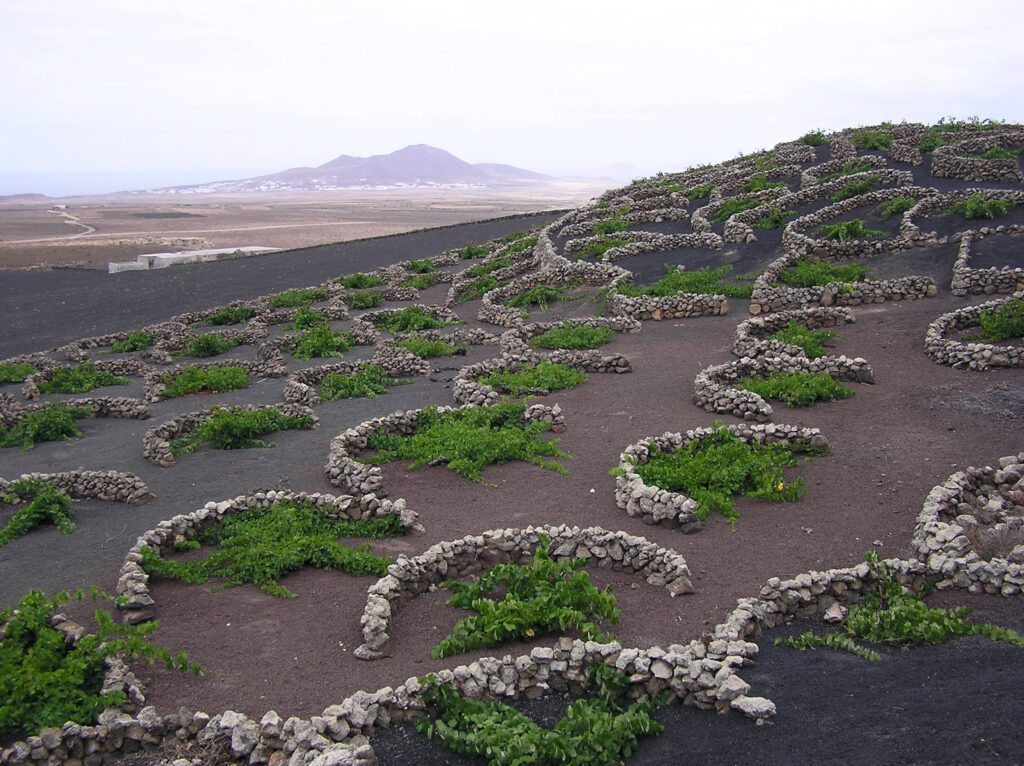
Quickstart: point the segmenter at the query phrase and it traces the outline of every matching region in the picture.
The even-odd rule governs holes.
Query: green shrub
[[[999,146],[995,146],[978,156],[984,159],[991,160],[1011,160],[1016,161],[1024,151],[1024,147],[1010,150]]]
[[[653,447],[647,463],[635,467],[645,483],[672,492],[683,492],[697,503],[697,519],[706,519],[713,510],[722,513],[732,527],[736,525],[739,516],[732,496],[736,495],[775,502],[793,502],[804,496],[804,486],[801,478],[786,482],[782,469],[796,465],[796,454],[821,454],[801,445],[768,444],[743,442],[720,423],[716,423],[712,432],[691,442],[676,452],[662,452]]]
[[[786,327],[772,334],[770,339],[801,348],[808,358],[814,359],[825,356],[827,352],[824,343],[838,336],[837,332],[825,330],[812,330],[794,320],[790,320]]]
[[[512,243],[504,250],[507,255],[513,255],[525,252],[534,248],[538,241],[537,236],[523,237],[521,235],[510,240],[506,238],[504,241]]]
[[[861,151],[870,150],[886,150],[890,148],[893,138],[891,132],[866,129],[862,129],[855,132],[852,137],[852,141],[856,149]]]
[[[382,305],[385,301],[383,295],[378,290],[361,290],[345,296],[345,303],[352,309],[364,309],[375,308]]]
[[[155,337],[150,333],[143,331],[131,332],[125,339],[113,343],[108,350],[111,353],[126,353],[144,350],[149,348],[155,343]]]
[[[807,133],[799,140],[803,143],[809,146],[816,147],[823,145],[827,140],[824,132],[820,130],[816,130]]]
[[[384,329],[392,333],[415,332],[431,329],[439,329],[456,323],[439,320],[420,306],[411,306],[400,310],[387,313],[376,320],[377,324]]]
[[[685,190],[683,195],[691,201],[708,198],[715,187],[715,184],[711,182],[695,186]]]
[[[434,272],[435,268],[432,262],[428,259],[415,259],[408,262],[407,267],[408,271],[418,274],[429,274]]]
[[[301,333],[290,343],[289,348],[290,353],[297,358],[307,360],[315,358],[326,358],[339,356],[353,348],[354,340],[349,333],[341,331],[334,331],[327,327],[315,327]]]
[[[499,371],[478,379],[479,383],[490,386],[499,392],[516,396],[524,396],[538,394],[543,395],[554,391],[576,387],[587,381],[587,377],[585,373],[565,365],[547,362],[541,362],[534,366],[523,368],[513,372],[507,371]]]
[[[972,220],[993,219],[1008,213],[1013,204],[1007,199],[985,199],[982,193],[978,193],[951,207],[950,212],[961,214],[965,219]]]
[[[436,739],[455,753],[486,758],[488,766],[618,766],[637,751],[639,737],[660,734],[664,728],[652,716],[654,709],[664,703],[664,696],[660,695],[652,701],[635,701],[627,705],[628,679],[611,668],[598,664],[591,667],[593,697],[578,700],[570,704],[561,720],[551,729],[541,727],[525,714],[504,703],[465,698],[450,684],[438,684],[432,675],[424,678],[424,699],[428,715],[415,718],[416,728],[431,740]]]
[[[621,294],[632,297],[648,296],[659,297],[667,297],[681,293],[723,295],[730,297],[751,297],[753,286],[723,283],[726,274],[731,270],[731,266],[727,265],[711,270],[706,267],[693,271],[679,271],[670,265],[665,263],[665,276],[646,288],[640,288],[630,285],[620,285],[617,289]]]
[[[836,203],[870,192],[877,188],[879,181],[873,176],[862,180],[848,183],[841,189],[835,193],[830,198],[831,202]]]
[[[946,143],[945,139],[938,133],[933,130],[923,137],[918,144],[918,149],[923,153],[930,153]]]
[[[340,537],[379,539],[405,533],[400,521],[394,516],[358,521],[329,519],[318,506],[279,500],[270,507],[250,509],[242,513],[225,516],[221,521],[202,530],[197,538],[201,545],[214,547],[203,560],[177,561],[165,559],[148,546],[142,550],[142,565],[148,574],[200,585],[218,577],[227,588],[252,583],[269,595],[294,599],[294,594],[278,583],[287,574],[307,566],[359,576],[366,575],[384,576],[392,561],[373,554],[367,543],[351,548],[338,543]]]
[[[740,191],[747,193],[753,193],[775,188],[779,188],[788,186],[785,182],[777,182],[769,181],[765,173],[761,173],[753,176],[744,182],[740,187]]]
[[[528,232],[524,231],[517,231],[499,238],[496,241],[503,244],[507,244],[521,240],[527,237]],[[529,246],[531,247],[536,243],[536,238],[533,238],[535,242]]]
[[[256,312],[254,308],[246,306],[239,307],[224,307],[219,309],[208,317],[205,322],[209,324],[218,326],[238,324],[247,321],[253,317]]]
[[[52,524],[65,534],[69,534],[76,528],[71,516],[71,498],[43,481],[21,479],[11,483],[6,496],[0,498],[4,503],[14,503],[17,498],[23,504],[0,530],[0,549],[41,524]]]
[[[570,325],[551,329],[536,337],[531,342],[535,347],[547,349],[562,349],[581,350],[594,349],[609,343],[613,338],[615,334],[612,330],[604,326],[593,327],[585,325]]]
[[[472,244],[463,248],[458,252],[460,259],[464,260],[469,259],[473,259],[485,257],[489,252],[488,248],[480,245],[472,245]]]
[[[334,401],[339,399],[364,397],[369,398],[374,398],[378,395],[387,393],[388,388],[397,385],[410,384],[412,380],[392,378],[380,365],[366,365],[361,367],[355,372],[350,374],[330,373],[324,377],[321,383],[321,400],[326,401]]]
[[[499,270],[513,265],[515,261],[511,255],[507,254],[503,254],[486,262],[474,265],[466,270],[465,274],[470,277],[480,277],[485,276]]]
[[[171,444],[173,455],[193,453],[206,443],[213,449],[226,450],[275,446],[258,438],[266,434],[284,430],[313,428],[314,417],[287,415],[276,408],[260,410],[249,410],[242,407],[222,408],[214,409],[209,419],[182,438],[174,440]]]
[[[596,221],[592,224],[592,231],[594,235],[606,236],[627,230],[629,226],[628,222],[623,219],[623,215],[629,212],[629,207],[624,207],[615,210],[609,217]]]
[[[917,202],[916,198],[900,195],[884,202],[879,205],[876,211],[880,219],[887,220],[896,216],[900,216],[915,206]]]
[[[10,363],[0,364],[0,384],[18,383],[22,382],[30,376],[40,371],[34,365],[27,363],[10,364]]]
[[[396,344],[419,358],[425,359],[465,354],[468,348],[468,343],[450,343],[440,339],[435,340],[419,337],[413,337],[401,340]]]
[[[748,196],[729,198],[723,201],[722,205],[710,220],[716,224],[722,223],[735,214],[758,206],[762,203]]]
[[[275,308],[295,308],[306,307],[313,303],[326,300],[329,296],[326,290],[322,288],[311,288],[307,289],[294,289],[286,291],[275,296],[270,300],[270,305]]]
[[[992,310],[983,311],[972,323],[982,329],[975,339],[991,343],[998,342],[1012,338],[1019,338],[1024,337],[1024,300],[1018,299],[1013,299]]]
[[[838,179],[839,178],[872,170],[873,166],[868,162],[859,162],[849,161],[844,164],[840,170],[820,177],[822,183]]]
[[[886,236],[886,232],[867,228],[862,219],[853,219],[833,224],[824,224],[818,227],[815,233],[825,238],[839,240],[842,244],[859,238],[880,238]]]
[[[48,405],[38,410],[29,411],[11,426],[0,425],[0,447],[5,448],[20,445],[26,450],[31,450],[37,442],[60,441],[75,437],[81,436],[82,432],[76,427],[75,420],[89,417],[93,412],[87,407],[74,407],[59,403]]]
[[[379,431],[370,437],[368,446],[378,453],[365,459],[366,463],[379,464],[401,459],[412,460],[412,469],[442,461],[451,470],[468,479],[482,481],[482,469],[488,465],[520,460],[560,473],[566,473],[564,466],[548,458],[568,458],[567,454],[558,448],[558,440],[544,441],[538,437],[551,428],[550,424],[540,422],[524,423],[523,416],[526,405],[521,403],[504,403],[491,407],[477,407],[441,413],[434,408],[421,411],[415,432],[407,436],[398,436]]]
[[[592,257],[598,259],[602,258],[607,251],[615,247],[619,247],[628,244],[628,240],[615,237],[608,237],[604,239],[591,242],[586,245],[580,250],[574,253],[575,259],[582,259]]]
[[[229,365],[211,365],[207,368],[189,366],[176,373],[168,372],[161,378],[166,387],[162,395],[165,398],[174,398],[186,395],[202,393],[216,393],[245,388],[249,383],[248,373],[244,367]]]
[[[852,283],[862,281],[868,277],[870,271],[865,265],[854,263],[835,265],[823,261],[813,260],[806,256],[801,256],[790,266],[779,274],[778,279],[779,283],[793,287],[808,287],[823,286],[835,283]]]
[[[37,387],[40,392],[50,394],[73,394],[87,392],[101,387],[130,385],[132,381],[128,378],[116,376],[108,372],[97,369],[92,362],[86,362],[74,367],[64,367],[55,369],[49,379],[38,383]]]
[[[385,280],[383,277],[375,274],[356,273],[351,275],[336,278],[335,282],[343,287],[355,289],[363,289],[378,286],[384,284]]]
[[[484,294],[500,286],[500,282],[494,277],[490,275],[479,277],[464,284],[458,296],[458,303],[463,303],[482,298]]]
[[[438,276],[434,273],[422,273],[405,280],[400,285],[404,287],[411,287],[420,290],[428,289],[438,283]]]
[[[296,332],[312,328],[321,327],[328,327],[331,321],[329,317],[318,311],[306,308],[300,308],[295,313],[292,326]]]
[[[875,589],[867,593],[862,601],[851,605],[841,632],[818,634],[809,631],[797,636],[776,639],[774,644],[788,646],[801,651],[823,647],[848,651],[871,661],[882,660],[881,654],[861,644],[857,640],[905,648],[914,645],[938,645],[961,636],[978,636],[1024,648],[1024,636],[998,625],[972,623],[967,618],[970,612],[968,606],[945,609],[928,607],[920,597],[906,590],[897,577],[873,551],[864,555],[876,583]]]
[[[783,228],[791,217],[795,216],[795,211],[786,210],[776,207],[772,207],[766,214],[752,223],[753,228],[762,229],[778,229]]]
[[[562,286],[555,286],[544,284],[537,285],[513,297],[506,302],[506,306],[524,309],[536,306],[543,310],[547,310],[549,304],[561,301],[569,298],[572,291],[580,286],[580,282],[576,281]]]
[[[0,670],[0,742],[33,735],[45,728],[61,728],[68,720],[83,725],[93,725],[104,708],[120,706],[128,702],[123,692],[103,693],[107,659],[119,656],[126,660],[144,659],[150,663],[161,661],[170,669],[201,671],[199,666],[190,664],[184,652],[173,655],[168,649],[154,646],[145,638],[160,626],[155,621],[136,626],[117,624],[109,613],[100,609],[95,611],[96,632],[82,637],[72,645],[51,622],[52,616],[63,611],[70,598],[67,593],[58,593],[50,600],[39,590],[30,590],[14,609],[0,610]]]
[[[482,647],[497,647],[510,641],[529,639],[553,632],[578,631],[585,640],[608,641],[597,624],[603,619],[617,625],[620,615],[611,589],[600,590],[591,584],[587,572],[581,571],[587,562],[582,557],[555,561],[550,557],[548,537],[541,536],[531,560],[524,564],[512,562],[498,565],[483,573],[475,582],[449,581],[444,585],[455,594],[446,603],[451,606],[473,611],[478,614],[458,621],[451,632],[430,653],[436,660]],[[500,590],[502,598],[494,600]]]
[[[228,338],[216,333],[208,333],[191,337],[186,340],[185,348],[181,355],[200,358],[210,357],[222,354],[242,344],[241,338]]]
[[[776,373],[764,378],[751,378],[739,382],[735,387],[756,393],[765,399],[781,401],[791,407],[803,407],[818,401],[840,400],[852,397],[854,393],[825,372],[797,372],[793,373]]]

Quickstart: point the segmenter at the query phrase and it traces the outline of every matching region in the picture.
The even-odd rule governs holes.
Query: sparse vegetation
[[[126,353],[140,351],[150,348],[154,343],[156,339],[152,334],[144,331],[136,331],[131,333],[125,338],[112,344],[108,350],[109,353]]]
[[[434,273],[419,273],[403,281],[400,286],[414,288],[418,290],[424,290],[429,288],[438,283],[438,276]]]
[[[362,289],[374,287],[384,284],[385,280],[382,276],[374,274],[358,273],[335,278],[336,283],[344,287],[354,289]]]
[[[576,259],[584,259],[590,257],[601,259],[608,250],[628,244],[628,240],[616,237],[608,237],[589,243],[573,254]]]
[[[354,340],[349,333],[341,331],[334,331],[328,327],[314,327],[301,333],[290,343],[289,348],[290,353],[297,358],[307,360],[315,358],[327,358],[339,356],[353,348]]]
[[[629,223],[622,217],[629,212],[628,206],[614,210],[610,216],[596,221],[592,224],[592,231],[594,235],[605,236],[624,231],[628,229]]]
[[[823,286],[835,283],[847,284],[863,281],[868,277],[870,271],[865,265],[854,263],[835,265],[823,261],[813,260],[805,255],[797,259],[786,269],[779,274],[779,283],[793,287],[808,287]]]
[[[430,274],[434,272],[435,268],[432,262],[428,259],[415,259],[409,261],[406,267],[409,272],[416,274]]]
[[[55,369],[47,380],[36,383],[40,392],[48,394],[74,394],[87,392],[101,387],[130,385],[132,381],[128,378],[117,376],[99,369],[91,362],[86,362],[74,367],[63,367]]]
[[[710,197],[711,193],[715,189],[715,184],[711,182],[691,187],[684,191],[684,196],[688,198],[690,201],[694,201]]]
[[[1024,152],[1024,147],[1013,149],[1009,149],[999,146],[993,146],[985,152],[979,155],[981,159],[992,160],[1011,160],[1016,162]]]
[[[500,286],[501,283],[494,277],[490,275],[486,275],[475,279],[465,283],[458,297],[458,303],[463,303],[482,298],[484,294]]]
[[[186,340],[184,350],[178,355],[200,358],[216,356],[224,353],[242,344],[242,339],[226,337],[217,333],[208,333],[190,337]]]
[[[307,289],[294,289],[286,291],[275,296],[271,299],[270,304],[273,308],[296,308],[307,307],[313,303],[327,300],[328,294],[326,290],[322,288],[311,288]]]
[[[208,420],[183,437],[171,442],[172,453],[176,455],[193,453],[205,444],[215,449],[226,450],[273,447],[272,443],[257,438],[276,431],[296,429],[308,429],[313,427],[314,419],[310,416],[294,416],[286,414],[277,408],[251,410],[241,407],[217,407]]]
[[[665,297],[682,293],[705,294],[715,294],[741,298],[750,297],[752,293],[752,285],[731,284],[722,282],[731,269],[728,264],[713,270],[706,267],[693,271],[680,271],[665,263],[665,276],[646,288],[639,288],[632,285],[620,285],[617,289],[621,294],[632,297],[648,296]]]
[[[515,261],[513,257],[507,253],[496,257],[486,262],[472,266],[465,271],[466,275],[473,278],[485,276],[499,270],[513,265]]]
[[[809,146],[816,147],[823,145],[827,140],[825,133],[820,130],[816,130],[807,133],[801,138],[801,142]]]
[[[469,245],[459,250],[459,256],[461,260],[483,258],[488,254],[489,250],[487,247],[479,245]]]
[[[986,199],[983,194],[978,193],[957,204],[951,205],[950,212],[962,215],[966,220],[990,220],[1008,213],[1013,205],[1009,200],[996,198]]]
[[[543,422],[524,423],[523,416],[526,406],[522,403],[503,403],[492,407],[477,407],[445,412],[429,409],[421,411],[415,433],[407,436],[389,434],[382,430],[369,437],[368,448],[378,451],[374,455],[367,457],[364,462],[379,464],[401,459],[411,460],[413,469],[430,464],[444,463],[449,469],[472,481],[482,481],[482,469],[488,465],[520,460],[560,473],[566,473],[566,468],[551,458],[568,458],[567,454],[558,448],[558,440],[546,441],[538,437],[551,429],[551,425]]]
[[[165,398],[174,398],[186,395],[205,393],[218,393],[247,387],[249,382],[248,374],[245,368],[237,365],[214,365],[206,367],[188,366],[176,373],[166,372],[162,378],[166,390],[161,394]]]
[[[801,348],[808,358],[815,359],[826,355],[825,343],[838,336],[837,332],[825,330],[812,330],[794,320],[790,320],[786,327],[772,334],[770,339]]]
[[[257,314],[254,308],[246,306],[240,307],[224,307],[219,309],[208,317],[205,322],[211,325],[221,326],[238,324],[247,321]]]
[[[723,223],[730,217],[735,214],[758,206],[762,203],[749,196],[742,196],[740,197],[732,197],[724,200],[716,213],[710,219],[712,223],[718,224]]]
[[[321,312],[306,308],[300,308],[295,313],[292,326],[296,332],[317,327],[325,327],[330,325],[331,320]]]
[[[45,524],[52,524],[65,534],[69,534],[76,528],[71,515],[71,498],[47,483],[37,480],[21,479],[10,483],[7,495],[0,498],[4,503],[13,503],[17,500],[23,504],[0,530],[0,549],[38,526]]]
[[[901,195],[881,203],[876,210],[877,214],[881,220],[887,220],[896,216],[900,216],[912,208],[917,204],[917,200],[913,197]]]
[[[377,324],[384,329],[392,333],[415,332],[431,329],[439,329],[455,323],[438,319],[420,306],[411,306],[398,311],[386,313],[377,320]]]
[[[832,224],[823,224],[814,232],[819,236],[830,239],[834,239],[843,243],[862,238],[881,238],[886,236],[886,232],[867,228],[862,219],[852,219]]]
[[[893,140],[891,132],[879,130],[862,129],[855,132],[852,137],[852,141],[856,149],[861,151],[876,150],[886,150],[890,148]]]
[[[544,395],[554,391],[576,387],[587,381],[587,377],[585,373],[565,365],[547,362],[540,362],[534,366],[525,367],[515,371],[499,371],[479,379],[479,383],[490,386],[501,393],[517,396]]]
[[[849,161],[844,164],[840,170],[820,177],[819,181],[823,183],[847,176],[869,171],[874,167],[868,162],[861,162]]]
[[[377,290],[362,290],[346,295],[344,299],[349,308],[357,310],[375,308],[381,306],[385,302],[382,293]]]
[[[72,407],[64,404],[56,403],[26,413],[18,420],[10,426],[0,425],[0,448],[19,446],[26,450],[31,450],[37,442],[61,441],[82,435],[75,422],[92,414],[90,409],[83,407]]]
[[[434,340],[420,337],[411,337],[400,341],[396,344],[405,349],[416,356],[425,359],[465,354],[468,348],[468,343],[450,343],[441,339]]]
[[[613,338],[615,333],[609,328],[604,326],[593,327],[585,325],[571,325],[551,329],[532,339],[532,345],[539,348],[550,349],[565,349],[578,350],[595,349],[610,342]]]
[[[558,286],[539,284],[509,299],[505,305],[525,311],[534,306],[539,307],[542,311],[547,310],[549,304],[570,299],[574,290],[581,286],[581,282],[577,280]]]
[[[971,339],[994,343],[1013,338],[1024,338],[1024,300],[1018,299],[1013,299],[992,310],[983,311],[971,324],[981,328],[979,333]]]
[[[795,211],[787,210],[772,206],[766,214],[752,223],[753,228],[762,229],[779,229],[784,227],[790,218],[795,217]]]
[[[920,140],[918,144],[918,149],[923,153],[931,153],[941,146],[945,145],[946,141],[944,137],[938,132],[933,129]]]
[[[227,588],[253,583],[268,595],[292,599],[296,595],[278,583],[286,575],[307,566],[359,576],[366,575],[384,576],[392,561],[372,553],[368,544],[350,547],[339,544],[339,538],[381,539],[405,533],[400,521],[394,515],[359,521],[330,519],[316,505],[279,501],[266,508],[253,508],[241,513],[226,516],[217,524],[212,525],[199,532],[197,544],[187,545],[185,549],[207,546],[215,547],[203,560],[177,561],[165,559],[150,547],[143,548],[142,564],[149,575],[200,584],[219,578]]]
[[[876,189],[879,183],[877,177],[871,176],[862,180],[848,183],[830,197],[831,202],[836,203],[864,194],[868,193]]]
[[[8,363],[0,364],[0,384],[21,383],[31,375],[40,371],[33,364],[25,362],[16,364]]]
[[[349,398],[374,398],[378,395],[386,393],[391,386],[410,384],[412,380],[392,378],[380,365],[364,365],[351,374],[331,373],[325,376],[321,382],[320,398],[324,401],[333,401]]]
[[[506,238],[502,241],[509,243],[505,250],[505,255],[513,255],[525,252],[534,248],[539,240],[536,236],[526,237],[521,232],[517,236],[510,238]]]
[[[753,176],[746,180],[740,187],[740,191],[749,194],[776,188],[780,188],[788,186],[785,182],[777,181],[769,181],[766,173],[761,173]]]
[[[817,401],[841,400],[852,397],[854,393],[825,372],[796,372],[792,373],[775,373],[765,378],[750,378],[739,382],[735,387],[756,393],[765,399],[781,401],[791,407],[805,407]]]

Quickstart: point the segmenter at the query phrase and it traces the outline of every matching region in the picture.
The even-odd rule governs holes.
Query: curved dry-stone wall
[[[209,421],[215,412],[228,409],[222,405],[215,405],[202,410],[177,416],[159,425],[148,430],[143,439],[143,454],[146,459],[163,467],[169,467],[175,464],[175,456],[172,450],[172,441],[184,437]],[[266,405],[241,405],[240,409],[251,412],[277,411],[287,416],[300,417],[313,417],[313,429],[319,428],[319,419],[310,408],[299,404],[289,403]]]
[[[8,395],[0,395],[0,424],[9,428],[18,422],[28,413],[44,409],[54,404],[58,404],[87,409],[92,413],[87,417],[145,419],[149,417],[148,405],[143,400],[126,397],[88,397],[25,405],[20,404]]]
[[[810,360],[802,351],[797,356],[766,354],[755,357],[746,357],[723,364],[705,368],[694,379],[693,404],[709,412],[728,414],[748,420],[766,422],[771,419],[772,407],[757,393],[733,387],[738,381],[749,378],[761,378],[777,373],[815,373],[824,372],[836,379],[865,383],[874,383],[873,371],[865,359],[842,356],[827,356]]]
[[[350,375],[365,367],[373,365],[382,367],[389,376],[398,377],[409,375],[418,376],[428,375],[431,370],[430,362],[419,358],[403,349],[395,346],[384,346],[371,359],[352,362],[340,362],[301,369],[291,375],[285,380],[283,393],[286,401],[307,406],[314,406],[322,402],[318,388],[324,378],[331,374]]]
[[[1000,458],[997,466],[974,467],[955,473],[930,492],[918,517],[912,545],[921,561],[925,562],[930,571],[942,575],[938,588],[959,587],[974,593],[999,593],[1005,596],[1018,595],[1024,587],[1024,471],[1024,452]],[[997,544],[986,552],[985,546],[995,536]],[[982,551],[974,549],[980,539]],[[992,554],[987,559],[980,554]]]
[[[973,187],[941,194],[935,192],[919,200],[916,205],[904,213],[901,224],[901,232],[914,235],[935,237],[934,233],[927,235],[921,235],[917,219],[923,218],[931,214],[947,215],[955,204],[963,202],[972,197],[978,196],[984,200],[1005,200],[1014,205],[1024,205],[1024,191]],[[987,234],[995,232],[1002,233],[1024,233],[1024,225],[1014,224],[1007,226],[983,226]],[[942,244],[963,236],[962,232],[946,237],[933,239],[935,243]],[[964,232],[971,231],[979,223],[965,219],[962,224]]]
[[[1012,226],[984,227],[978,230],[971,230],[964,232],[961,238],[957,258],[954,263],[951,287],[951,294],[958,296],[965,296],[969,294],[1003,294],[1024,291],[1024,268],[1007,266],[976,269],[969,266],[975,241],[990,235],[1003,236],[1024,234],[1024,226]]]
[[[668,234],[642,231],[624,231],[609,235],[597,235],[567,240],[564,249],[566,256],[582,251],[592,244],[598,244],[610,240],[623,240],[625,244],[617,245],[606,250],[599,261],[606,263],[651,252],[683,248],[702,248],[719,249],[723,247],[724,241],[720,235],[710,231],[696,233]]]
[[[367,448],[368,438],[382,428],[390,434],[407,435],[415,432],[422,409],[397,412],[391,415],[365,421],[343,432],[332,440],[325,470],[328,480],[332,485],[344,488],[354,494],[372,493],[379,497],[386,497],[387,493],[383,487],[383,475],[380,467],[361,462],[354,457]],[[558,404],[550,407],[538,403],[527,407],[523,414],[524,423],[543,422],[551,424],[553,432],[564,431],[564,418]],[[426,408],[442,413],[464,409],[473,405],[466,405],[460,408],[446,407]]]
[[[13,480],[0,479],[0,498],[8,494],[12,483],[19,480],[26,480],[43,482],[74,499],[96,499],[106,501],[121,502],[136,505],[145,503],[154,498],[146,484],[134,474],[116,471],[97,471],[78,469],[56,473],[26,473]],[[22,500],[15,495],[12,502],[18,503]]]
[[[268,336],[268,326],[262,317],[258,319],[254,317],[242,329],[211,329],[201,332],[190,330],[170,334],[165,338],[156,342],[148,351],[148,355],[155,363],[169,365],[174,363],[176,353],[184,351],[189,340],[204,335],[216,335],[219,339],[237,341],[238,345],[257,345],[266,340]]]
[[[817,186],[839,180],[847,184],[850,180],[862,180],[866,176],[871,175],[871,170],[887,170],[888,166],[885,158],[873,155],[856,156],[855,163],[851,163],[850,156],[831,159],[801,171],[800,183],[801,187],[808,187]],[[830,181],[822,181],[823,177],[838,173],[842,173],[848,164],[855,164],[859,166],[869,166],[866,171],[859,173],[846,175]],[[912,174],[903,171],[904,175],[908,175],[912,178]]]
[[[389,573],[368,589],[367,601],[361,620],[364,642],[353,654],[364,661],[381,658],[390,638],[391,621],[400,603],[438,586],[447,580],[472,576],[501,563],[529,560],[543,536],[549,539],[551,557],[556,560],[583,558],[596,565],[640,574],[651,584],[666,588],[672,597],[693,592],[689,570],[683,557],[671,550],[660,547],[644,538],[596,527],[582,528],[562,525],[493,530],[452,541],[435,544],[419,555],[411,558],[402,555],[389,569]]]
[[[706,427],[679,433],[667,432],[658,437],[649,437],[627,447],[620,456],[616,479],[615,500],[618,507],[625,510],[630,517],[639,517],[645,524],[677,527],[684,533],[698,532],[703,528],[705,522],[697,517],[697,502],[682,492],[671,492],[645,483],[637,470],[637,466],[645,464],[650,458],[652,447],[662,452],[675,452],[691,442],[713,432],[714,428]],[[773,444],[794,444],[819,449],[827,449],[829,444],[818,428],[805,428],[781,424],[767,424],[759,425],[738,424],[726,426],[740,441]]]
[[[149,365],[141,359],[135,358],[111,359],[92,362],[96,369],[118,376],[135,376],[143,373],[150,369]],[[30,376],[26,379],[22,388],[22,394],[26,399],[33,400],[41,399],[42,394],[37,386],[52,379],[59,369],[68,369],[65,365],[49,366],[44,370]]]
[[[250,377],[263,378],[275,378],[287,375],[287,368],[279,349],[271,347],[262,347],[260,357],[257,361],[230,360],[199,363],[180,364],[169,368],[148,370],[144,375],[145,399],[149,402],[157,402],[163,400],[163,394],[167,386],[163,378],[175,376],[186,368],[197,368],[204,369],[227,366],[243,368]]]
[[[995,367],[1024,367],[1024,346],[997,345],[983,342],[957,340],[946,336],[951,333],[968,328],[979,315],[1014,300],[1024,300],[1024,291],[1019,291],[1007,297],[960,309],[943,315],[928,325],[925,337],[925,351],[936,363],[974,370],[985,370]]]
[[[1024,146],[1024,129],[1014,128],[974,136],[964,140],[936,148],[932,154],[931,172],[933,176],[980,182],[988,181],[1007,183],[1021,183],[1024,179],[1018,159],[986,159],[982,157],[965,155],[981,154],[992,148],[1009,146],[1016,147]]]
[[[849,308],[820,306],[811,308],[782,311],[764,316],[754,317],[739,324],[736,328],[732,352],[739,357],[753,357],[769,355],[806,356],[803,348],[770,338],[772,334],[784,329],[792,320],[812,330],[837,327],[856,322],[853,313]]]
[[[690,317],[709,316],[719,316],[729,313],[729,304],[727,296],[690,293],[678,293],[674,295],[661,297],[653,296],[629,296],[616,292],[611,292],[607,298],[606,309],[610,314],[640,320],[663,320]]]

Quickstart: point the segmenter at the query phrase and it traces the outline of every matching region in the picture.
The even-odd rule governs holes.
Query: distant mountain
[[[50,199],[52,198],[47,195],[38,193],[20,193],[22,194],[4,195],[0,195],[0,203],[15,202],[23,202],[42,201]]]
[[[543,183],[554,180],[552,177],[508,165],[488,163],[470,164],[446,151],[423,144],[417,144],[383,155],[364,157],[341,155],[317,167],[296,167],[277,173],[253,178],[152,190],[158,193],[228,193],[270,191],[317,191],[347,189],[415,188],[422,187],[460,188],[471,187],[480,188],[503,187]]]

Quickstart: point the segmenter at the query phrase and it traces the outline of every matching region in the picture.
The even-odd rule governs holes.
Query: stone
[[[741,712],[751,718],[762,720],[775,716],[777,711],[774,702],[764,697],[753,697],[742,695],[730,701],[731,708]]]

